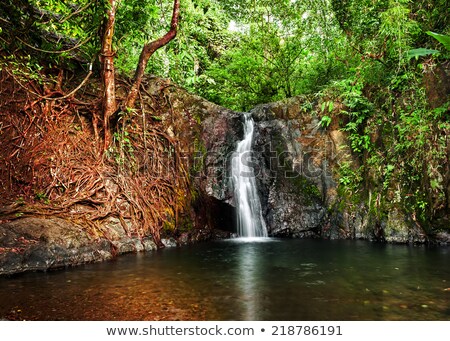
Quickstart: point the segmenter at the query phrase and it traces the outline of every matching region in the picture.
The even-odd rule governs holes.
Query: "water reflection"
[[[263,309],[262,295],[264,279],[264,274],[267,270],[266,255],[261,252],[261,244],[278,242],[279,240],[273,238],[263,237],[246,237],[244,238],[237,238],[227,241],[232,248],[236,250],[235,263],[237,268],[236,287],[239,292],[240,310],[241,319],[246,320],[260,320]]]
[[[258,272],[257,270],[258,264],[257,256],[254,251],[254,247],[250,244],[243,248],[239,248],[239,269],[240,275],[238,279],[238,286],[242,292],[243,303],[244,307],[244,320],[256,320],[256,312],[260,309],[258,300],[257,289],[257,285],[261,281],[256,277]]]

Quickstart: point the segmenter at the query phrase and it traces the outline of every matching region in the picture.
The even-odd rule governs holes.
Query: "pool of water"
[[[44,320],[296,320],[450,320],[450,249],[377,244],[359,241],[340,241],[257,239],[252,241],[234,240],[214,242],[120,257],[113,261],[46,273],[30,273],[0,279],[0,317],[11,319]]]

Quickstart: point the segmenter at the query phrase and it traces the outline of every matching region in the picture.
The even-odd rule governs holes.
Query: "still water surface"
[[[263,241],[242,242],[238,240],[222,241],[135,255],[127,255],[106,263],[86,265],[72,269],[43,273],[30,273],[8,278],[0,278],[0,316],[13,319],[52,320],[450,320],[450,249],[376,244],[358,241],[287,240],[267,239]]]

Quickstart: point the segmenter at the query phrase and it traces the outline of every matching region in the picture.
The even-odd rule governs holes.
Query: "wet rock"
[[[316,129],[319,121],[306,122],[308,118],[296,119],[302,100],[294,98],[286,101],[262,105],[255,108],[251,113],[256,123],[255,128],[253,152],[251,160],[258,186],[264,217],[266,221],[269,234],[275,236],[283,236],[302,237],[319,235],[321,227],[324,223],[327,216],[327,211],[323,199],[327,191],[336,186],[332,178],[327,176],[330,172],[326,158],[322,158],[317,166],[312,167],[307,148],[298,140],[303,136],[300,128],[302,124],[310,124],[312,129]],[[204,223],[208,226],[230,231],[230,226],[235,227],[233,191],[229,172],[231,158],[237,144],[243,137],[243,114],[211,108],[214,112],[202,124],[203,129],[202,138],[205,142],[205,153],[204,174],[198,183],[201,190],[206,193],[209,199],[204,199],[200,206],[209,212]],[[305,161],[309,167],[304,167]]]
[[[228,230],[233,228],[229,218],[233,216],[232,198],[233,194],[229,185],[229,161],[238,141],[242,138],[243,130],[241,114],[214,104],[198,96],[190,94],[186,91],[175,86],[167,88],[176,119],[171,115],[162,118],[171,122],[171,131],[176,133],[180,143],[180,148],[189,164],[188,166],[196,193],[192,204],[194,218],[186,217],[191,220],[190,227],[191,231],[190,238],[196,238],[196,230],[206,228],[211,230],[216,229],[223,229]],[[147,93],[152,95],[156,98],[161,96],[162,80],[155,79],[147,85]]]
[[[370,197],[371,193],[363,193],[360,198],[354,198],[338,193],[339,175],[340,164],[347,162],[358,166],[359,161],[350,151],[346,135],[339,128],[337,124],[331,124],[326,130],[321,127],[319,117],[312,107],[305,106],[306,100],[300,96],[281,101],[257,106],[251,112],[256,123],[254,143],[254,162],[264,214],[270,234],[274,235],[298,237],[315,236],[331,239],[349,238],[398,243],[424,243],[429,239],[417,223],[404,212],[393,207],[376,216],[368,205],[369,200],[362,200],[365,196]],[[441,236],[437,239],[445,243],[446,238]],[[358,192],[365,192],[363,187]]]
[[[441,245],[450,245],[450,233],[446,232],[441,232],[437,233],[433,241],[438,244]]]
[[[203,133],[202,138],[205,143],[206,150],[205,159],[205,171],[204,186],[205,190],[208,195],[217,199],[227,201],[233,196],[229,184],[230,179],[229,168],[229,161],[236,147],[236,142],[242,138],[242,130],[241,115],[231,111],[220,111],[216,114],[211,116],[202,123]]]
[[[162,243],[163,243],[165,247],[175,247],[177,246],[177,242],[175,238],[165,238],[167,239],[162,239]]]
[[[393,209],[393,210],[389,212],[385,225],[383,228],[384,236],[385,240],[389,242],[404,243],[409,243],[413,244],[418,243],[424,243],[427,239],[425,234],[419,226],[414,224],[413,222],[409,222],[406,216],[397,209]]]
[[[136,245],[134,241],[134,240],[126,238],[118,240],[112,242],[112,244],[115,248],[118,254],[120,254],[136,252]]]
[[[72,222],[59,218],[24,218],[0,224],[0,275],[4,275],[29,271],[44,271],[111,259],[118,254],[156,249],[154,242],[148,238],[141,240],[137,238],[128,238],[124,231],[116,230],[115,239],[95,238],[89,234],[85,228]]]
[[[327,210],[323,198],[327,188],[334,185],[332,179],[327,179],[327,170],[323,168],[324,162],[314,163],[310,162],[311,155],[307,147],[301,143],[302,132],[301,125],[307,123],[292,118],[298,116],[299,104],[295,99],[259,106],[250,111],[257,122],[254,143],[254,155],[257,171],[255,172],[261,196],[261,203],[269,234],[275,236],[304,237],[319,236],[322,227],[327,217]],[[313,127],[317,123],[312,123]]]
[[[142,239],[142,244],[144,248],[144,251],[152,251],[157,249],[157,247],[152,238],[147,237]]]

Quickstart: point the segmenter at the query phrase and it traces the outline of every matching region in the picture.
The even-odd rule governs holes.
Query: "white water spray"
[[[234,189],[234,197],[236,202],[237,216],[238,233],[240,237],[267,237],[267,231],[261,210],[261,205],[257,189],[254,171],[252,166],[251,157],[251,151],[254,128],[254,122],[249,113],[244,113],[244,139],[238,143],[237,147],[232,160],[232,177]]]

